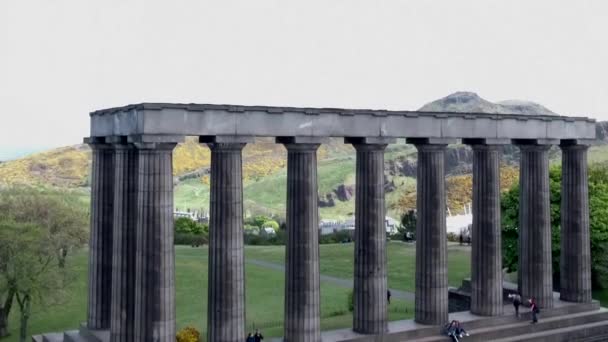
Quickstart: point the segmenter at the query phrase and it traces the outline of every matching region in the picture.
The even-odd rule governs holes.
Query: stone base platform
[[[531,324],[531,315],[528,308],[521,306],[520,311],[520,318],[515,318],[513,305],[504,305],[505,315],[494,317],[485,317],[473,315],[469,311],[452,313],[449,316],[450,320],[459,320],[471,336],[461,339],[465,342],[472,341],[495,341],[499,342],[516,341],[545,341],[549,342],[572,341],[608,341],[608,309],[600,307],[597,301],[585,304],[571,303],[560,301],[556,293],[554,308],[542,310],[537,324]],[[389,322],[389,332],[381,336],[368,336],[355,333],[350,329],[344,329],[322,332],[322,341],[378,342],[416,341],[420,342],[443,341],[451,341],[442,332],[442,327],[424,325],[416,323],[412,320]],[[38,342],[109,342],[109,331],[101,331],[89,330],[84,325],[78,330],[33,336],[31,341]],[[278,342],[283,340],[279,338],[270,341]]]
[[[553,309],[541,310],[538,324],[531,324],[531,314],[527,307],[520,307],[520,318],[515,318],[513,305],[505,305],[504,311],[506,315],[494,317],[485,317],[473,315],[469,311],[452,313],[448,316],[450,320],[459,320],[471,336],[465,337],[461,341],[549,341],[553,342],[566,341],[608,341],[608,309],[600,307],[597,301],[585,304],[563,302],[556,298]],[[376,342],[409,341],[427,342],[432,341],[451,341],[448,337],[443,335],[442,327],[424,325],[416,323],[412,320],[389,322],[389,330],[384,336],[367,336],[355,333],[349,329],[345,329],[323,332],[322,341]]]

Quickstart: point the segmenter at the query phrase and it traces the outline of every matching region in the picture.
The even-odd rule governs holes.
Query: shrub
[[[199,342],[200,340],[200,332],[194,328],[189,326],[188,326],[179,331],[176,336],[176,341],[179,342]]]
[[[204,235],[198,235],[190,233],[175,233],[174,240],[174,245],[188,245],[193,247],[197,247],[208,243],[208,237]]]
[[[348,310],[349,312],[353,312],[354,308],[354,290],[351,289],[347,294],[347,302]]]

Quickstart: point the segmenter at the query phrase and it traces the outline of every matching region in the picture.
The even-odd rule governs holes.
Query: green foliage
[[[69,275],[64,266],[69,252],[81,247],[86,242],[86,214],[78,203],[64,193],[44,191],[27,188],[5,188],[0,191],[0,285],[0,291],[14,295],[20,309],[20,340],[25,341],[27,334],[27,325],[34,304],[45,306],[56,302],[64,297],[64,291]]]
[[[401,215],[400,224],[398,228],[399,233],[402,234],[402,240],[408,240],[408,235],[415,239],[416,227],[417,218],[416,211],[411,209]]]
[[[608,178],[608,166],[594,164],[590,166],[588,175],[589,185],[589,199],[590,221],[592,268],[593,285],[598,288],[608,288]],[[519,201],[519,187],[516,183],[509,191],[503,193],[501,201],[502,221],[503,267],[508,268],[509,273],[517,270],[518,257]],[[552,235],[552,259],[554,278],[558,279],[560,268],[560,217],[561,195],[561,169],[558,165],[550,169],[550,204]]]
[[[347,305],[349,313],[354,311],[354,291],[352,288],[347,294]]]
[[[193,327],[189,326],[187,326],[179,331],[176,336],[176,342],[199,342],[201,337],[199,331]]]
[[[191,219],[187,217],[181,217],[176,219],[175,220],[175,225],[174,223],[175,232],[178,233],[193,233],[194,230],[198,230],[197,225],[197,223]]]
[[[271,228],[276,231],[275,232],[279,230],[279,223],[274,220],[271,219],[266,221],[262,224],[262,228]]]

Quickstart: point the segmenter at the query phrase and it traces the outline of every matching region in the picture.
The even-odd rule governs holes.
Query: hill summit
[[[494,103],[484,99],[474,92],[456,92],[445,97],[426,104],[419,109],[419,111],[432,112],[456,112],[479,113],[502,114],[546,115],[557,115],[557,114],[543,106],[534,102],[519,100],[507,100]]]

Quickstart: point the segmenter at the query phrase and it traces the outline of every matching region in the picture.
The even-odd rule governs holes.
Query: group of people
[[[540,311],[535,301],[535,298],[531,298],[527,301],[530,307],[532,315],[532,324],[536,324],[538,321],[538,315]],[[519,318],[519,308],[522,303],[522,299],[520,295],[517,293],[513,293],[508,295],[509,298],[512,299],[513,304],[515,309],[515,316]]]
[[[460,338],[464,337],[465,336],[469,336],[469,334],[463,327],[461,323],[457,320],[453,320],[453,321],[445,326],[445,332],[452,340],[453,341],[458,342]]]
[[[255,334],[249,333],[247,337],[246,342],[261,342],[264,338],[262,334],[260,333],[258,329],[256,329]]]
[[[452,341],[458,342],[460,338],[470,335],[466,332],[461,323],[457,320],[454,320],[450,323],[445,325],[445,334],[452,339]],[[522,304],[522,300],[521,296],[517,293],[513,293],[508,296],[512,301],[515,311],[515,315],[518,319],[520,317],[519,308]],[[538,321],[538,315],[540,311],[538,307],[534,298],[530,298],[528,301],[531,310],[532,316],[532,324],[536,324]]]

